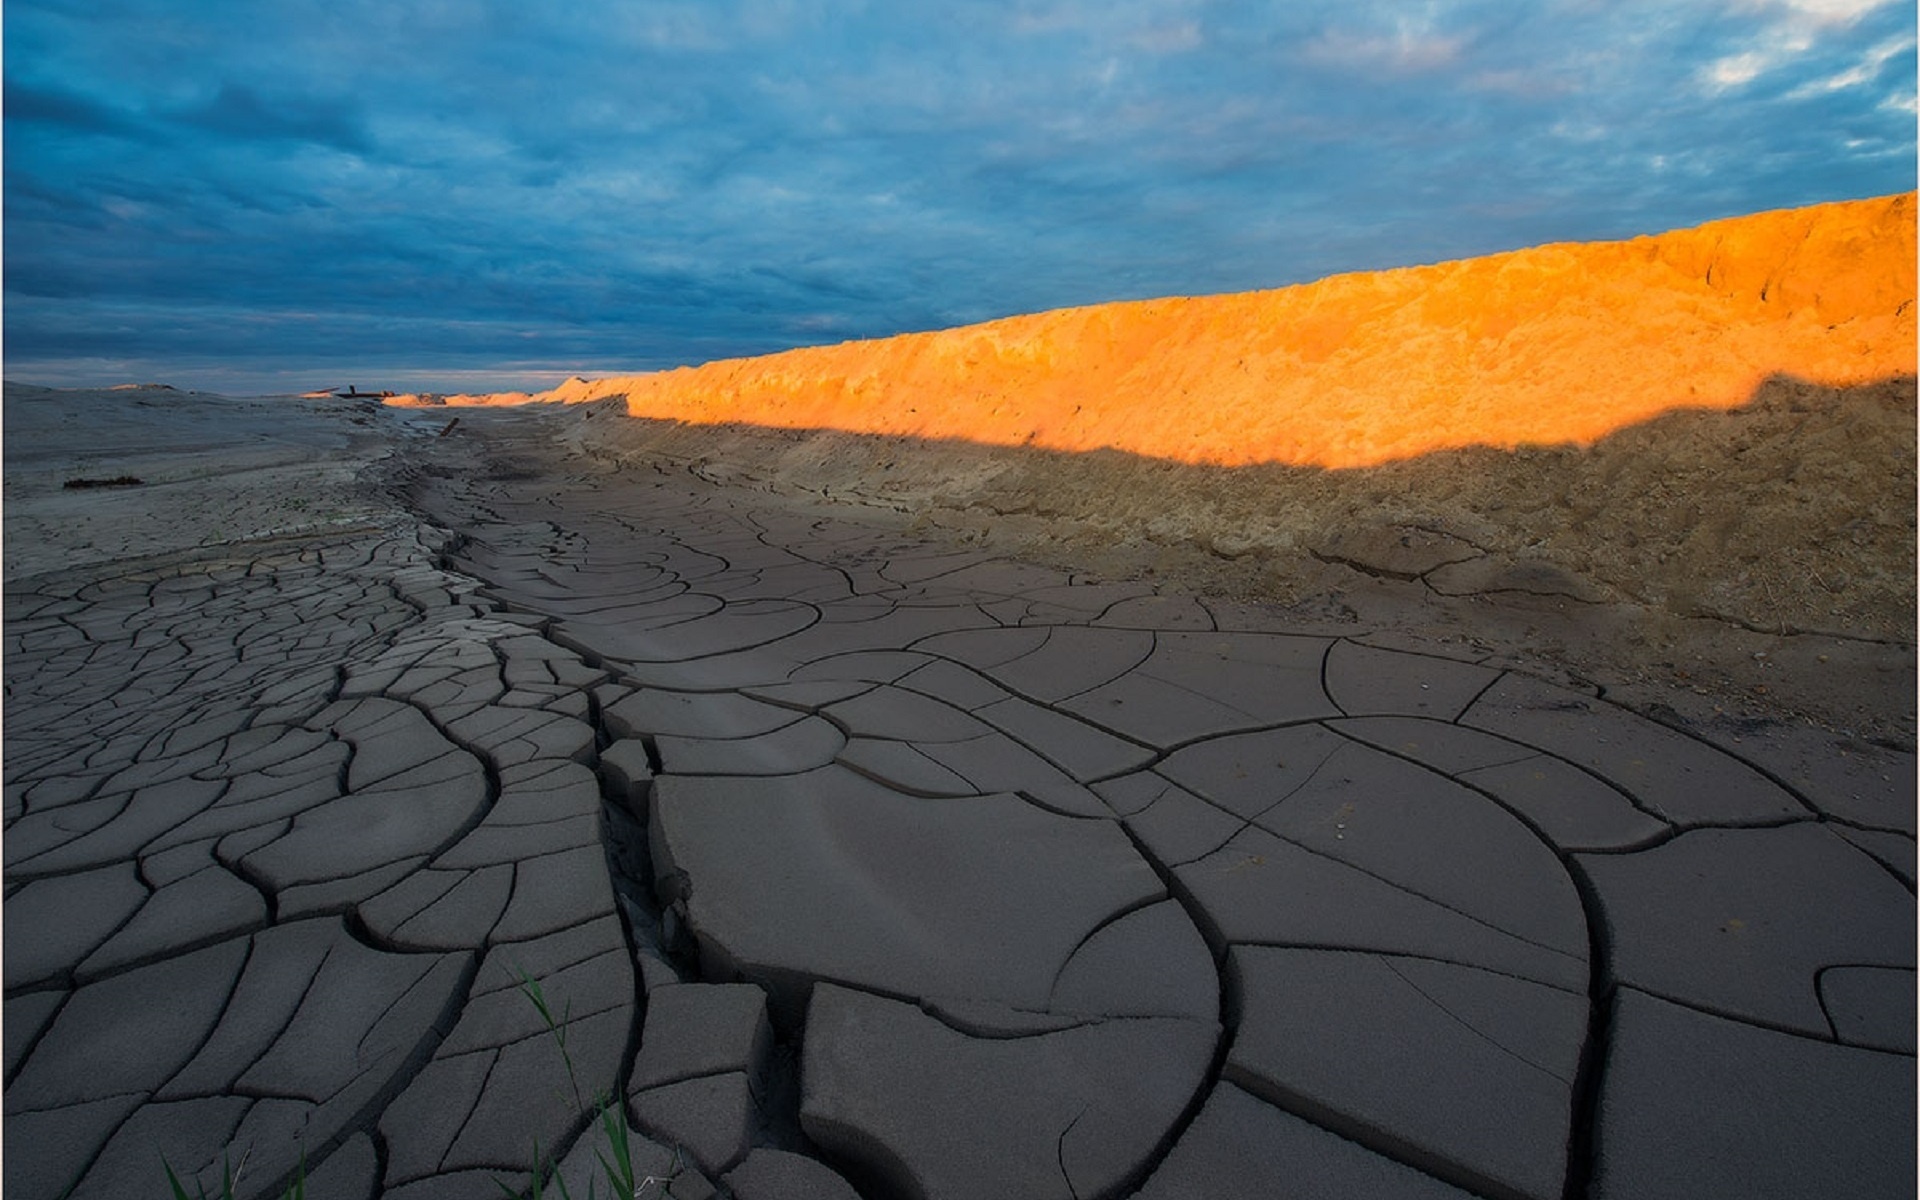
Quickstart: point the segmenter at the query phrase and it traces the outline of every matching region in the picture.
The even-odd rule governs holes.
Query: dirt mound
[[[1911,374],[1915,358],[1915,219],[1913,194],[1747,216],[1626,242],[1553,245],[1438,265],[1332,277],[1313,284],[1237,295],[1167,299],[1060,310],[950,330],[823,347],[596,382],[575,381],[537,398],[568,402],[623,395],[632,416],[698,423],[817,429],[1071,451],[1110,449],[1186,463],[1366,467],[1451,448],[1582,444],[1677,408],[1727,410],[1747,403],[1763,381],[1779,374],[1834,387]]]

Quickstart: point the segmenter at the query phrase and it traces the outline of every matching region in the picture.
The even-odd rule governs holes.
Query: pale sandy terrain
[[[379,509],[352,486],[362,467],[390,451],[392,431],[408,425],[383,415],[376,402],[302,399],[242,400],[157,386],[100,390],[53,389],[7,383],[4,402],[4,572],[8,581],[61,568],[241,541],[359,526],[378,519]],[[68,480],[109,480],[137,478],[139,485],[69,489]]]
[[[571,382],[541,398],[567,401],[623,396],[632,415],[700,424],[741,423],[1071,451],[1108,449],[1193,464],[1370,467],[1451,448],[1584,444],[1674,409],[1738,409],[1775,375],[1846,387],[1914,372],[1915,204],[1912,194],[1747,216],[1626,242],[1553,245],[1444,264],[1330,278],[1311,284],[1243,294],[1108,304],[1017,317],[955,329],[726,361],[650,375]]]

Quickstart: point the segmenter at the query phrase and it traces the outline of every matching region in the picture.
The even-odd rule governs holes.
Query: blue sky
[[[4,328],[7,377],[69,386],[152,379],[243,394],[342,384],[442,390],[525,385],[914,330],[1109,299],[1245,290],[1560,240],[1628,237],[1749,211],[1909,190],[1916,180],[1915,9],[1909,0],[1272,0],[988,0],[973,2],[322,0],[4,0]]]

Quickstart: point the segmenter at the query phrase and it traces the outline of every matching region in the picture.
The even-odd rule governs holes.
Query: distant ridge
[[[1332,277],[1310,284],[1241,294],[1115,303],[1045,312],[941,331],[797,350],[646,375],[570,382],[532,399],[573,402],[625,395],[631,416],[707,424],[742,423],[1080,451],[1107,448],[1186,462],[1364,467],[1458,446],[1585,443],[1673,408],[1731,409],[1747,401],[1762,380],[1779,373],[1835,386],[1915,372],[1915,194],[1909,194],[1750,215],[1628,241],[1552,245],[1434,265]]]

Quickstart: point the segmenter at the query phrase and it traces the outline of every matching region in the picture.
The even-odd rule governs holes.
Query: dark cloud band
[[[226,387],[278,378],[287,362],[523,372],[529,363],[631,370],[1112,299],[1247,289],[1552,240],[1627,236],[1758,209],[1904,190],[1914,182],[1914,11],[1904,3],[1442,3],[999,3],[870,7],[783,2],[413,6],[346,0],[272,4],[19,1],[7,10],[5,279],[8,373],[73,383],[107,363],[221,372]]]

